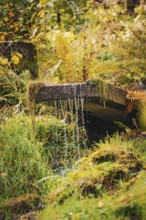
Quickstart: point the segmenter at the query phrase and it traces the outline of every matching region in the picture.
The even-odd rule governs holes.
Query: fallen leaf
[[[98,204],[98,208],[102,208],[104,205],[103,201],[99,201]]]
[[[0,177],[6,177],[8,175],[5,173],[0,173]]]

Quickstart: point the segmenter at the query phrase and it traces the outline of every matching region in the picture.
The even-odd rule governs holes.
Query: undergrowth
[[[20,75],[16,75],[16,74],[13,70],[7,69],[3,67],[0,66],[0,102],[0,106],[9,105],[15,105],[19,103],[24,104],[22,105],[26,106],[26,95],[25,95],[27,88],[27,83],[29,82],[30,78],[30,72],[26,70],[26,71],[21,72],[21,74]]]
[[[64,83],[71,82],[69,83],[82,82],[91,79],[101,79],[115,83],[119,83],[126,86],[135,81],[145,80],[145,61],[146,57],[145,48],[145,13],[138,13],[131,16],[125,12],[124,8],[117,4],[115,4],[111,7],[106,9],[101,5],[93,10],[88,10],[86,17],[86,21],[78,33],[74,28],[70,28],[70,30],[66,30],[62,27],[61,29],[51,31],[49,35],[46,34],[43,43],[40,44],[39,50],[40,78],[47,81],[49,83]]]
[[[34,192],[38,193],[39,192],[43,192],[45,189],[45,183],[40,186],[36,184],[37,181],[45,176],[49,173],[47,161],[47,158],[44,152],[43,146],[40,142],[34,143],[32,142],[30,134],[30,126],[32,126],[28,122],[27,118],[21,115],[19,115],[10,119],[6,122],[0,126],[0,137],[1,141],[0,146],[0,152],[1,156],[0,161],[0,174],[1,182],[0,180],[1,198],[7,199],[5,198],[15,197],[27,193]]]
[[[16,197],[21,196],[22,205],[25,199],[23,195],[29,194],[33,193],[39,195],[49,194],[47,198],[48,207],[40,214],[39,220],[67,220],[82,220],[86,219],[93,220],[115,219],[124,220],[146,220],[146,214],[145,210],[146,202],[146,197],[145,148],[146,144],[145,140],[134,139],[133,141],[128,141],[122,137],[116,136],[94,145],[94,150],[89,155],[76,161],[80,157],[84,155],[84,145],[86,141],[82,127],[78,137],[79,141],[75,141],[75,135],[77,136],[79,132],[72,116],[70,118],[71,123],[64,121],[63,116],[60,120],[56,119],[55,114],[38,112],[39,116],[36,119],[36,140],[32,139],[30,118],[24,114],[29,112],[26,106],[26,88],[30,81],[30,73],[26,70],[17,75],[10,68],[11,62],[18,65],[23,55],[14,54],[12,61],[10,62],[4,57],[0,57],[0,106],[4,106],[0,110],[0,187],[0,208],[4,208],[5,201],[12,204]],[[31,94],[30,99],[35,97],[37,91],[42,82],[49,83],[74,83],[97,79],[101,79],[117,85],[123,85],[130,89],[137,88],[131,83],[136,82],[139,88],[145,86],[146,74],[146,30],[144,1],[140,1],[144,8],[135,8],[135,11],[128,12],[128,5],[126,0],[124,7],[116,1],[108,1],[113,2],[111,7],[109,2],[104,0],[104,4],[98,4],[94,0],[94,5],[90,3],[81,20],[79,19],[79,27],[71,27],[72,20],[67,21],[68,17],[64,18],[64,9],[59,8],[57,12],[65,22],[56,27],[47,26],[50,17],[45,18],[45,11],[40,11],[41,19],[38,26],[34,30],[30,39],[37,47],[39,67],[40,69],[38,83]],[[139,93],[132,92],[130,99],[140,100],[143,104],[140,108],[139,116],[139,123],[144,131],[146,128],[146,119],[145,97],[144,93]],[[46,0],[44,6],[42,3],[37,5],[38,8],[52,6],[51,12],[56,9],[53,5],[57,3],[53,1],[47,4]],[[77,14],[81,12],[79,6],[73,9]],[[5,219],[12,219],[8,212]],[[102,90],[106,94],[106,86]],[[72,163],[76,163],[72,169],[71,168]],[[56,17],[56,13],[50,16]],[[79,147],[83,148],[79,153]],[[50,168],[55,169],[54,173]],[[130,5],[133,1],[128,1]],[[14,14],[9,13],[10,17]],[[75,14],[72,19],[75,20]]]
[[[78,156],[78,150],[74,148],[72,137],[73,128],[71,124],[70,125],[66,124],[66,134],[68,138],[68,146],[67,150],[64,140],[64,122],[58,120],[55,116],[47,117],[43,115],[36,117],[36,138],[35,143],[31,136],[31,121],[30,117],[19,112],[20,113],[11,113],[14,117],[4,117],[0,126],[0,152],[1,156],[0,161],[0,187],[1,191],[0,202],[0,215],[6,216],[2,218],[10,219],[13,214],[13,205],[15,210],[15,205],[19,206],[20,205],[15,203],[21,201],[23,205],[23,196],[27,195],[32,194],[32,198],[38,195],[45,195],[50,189],[51,185],[53,185],[53,181],[50,181],[50,185],[47,184],[48,179],[52,179],[53,175],[52,168],[56,174],[56,172],[61,172],[60,170],[65,168],[73,163]],[[24,205],[24,210],[17,210],[15,214],[22,213],[25,209],[25,205],[29,211],[29,204],[27,200],[27,204]],[[83,153],[81,149],[80,156]]]
[[[56,162],[60,162],[66,166],[70,164],[70,165],[77,159],[84,154],[84,150],[86,150],[86,146],[85,144],[86,142],[84,134],[85,134],[85,129],[83,128],[79,128],[79,133],[77,133],[76,129],[76,125],[75,125],[71,123],[64,122],[64,120],[59,120],[54,116],[55,117],[39,116],[41,117],[36,117],[36,140],[37,140],[42,143],[46,153],[48,155],[48,159],[49,161],[52,165]],[[79,139],[79,143],[78,141],[77,139]],[[76,136],[79,135],[78,137]]]
[[[145,171],[141,171],[138,175],[134,185],[127,190],[122,190],[118,192],[119,193],[112,196],[106,193],[102,193],[102,197],[94,198],[82,198],[77,192],[70,197],[66,199],[63,205],[50,204],[46,210],[42,214],[38,219],[49,220],[65,219],[84,220],[88,219],[95,220],[101,220],[106,219],[111,220],[115,219],[122,220],[129,220],[138,219],[145,220],[146,216],[145,208],[146,202],[146,185],[145,181],[146,179],[146,175]]]
[[[24,193],[31,192],[43,192],[46,188],[44,183],[40,186],[35,183],[44,177],[49,176],[51,166],[55,166],[55,162],[60,163],[61,167],[68,166],[66,165],[74,161],[77,156],[78,158],[78,151],[73,147],[72,138],[72,134],[73,130],[72,125],[66,124],[66,134],[68,137],[68,146],[66,158],[65,157],[65,152],[64,131],[64,122],[60,121],[54,117],[40,116],[36,118],[36,141],[34,142],[31,137],[31,120],[29,116],[20,113],[14,115],[13,118],[5,118],[5,119],[0,126],[0,151],[1,155],[0,162],[0,177],[1,179],[0,186],[2,190],[2,197],[14,197]],[[56,163],[56,168],[53,169],[60,169]],[[69,160],[66,164],[65,160]]]
[[[123,141],[118,135],[96,145],[94,151],[88,157],[84,157],[80,160],[76,162],[75,167],[64,177],[59,177],[53,180],[54,184],[48,196],[48,206],[42,213],[39,218],[39,220],[52,219],[114,219],[133,219],[134,214],[139,219],[145,219],[144,202],[140,201],[142,195],[142,201],[146,200],[145,199],[146,188],[144,184],[141,192],[139,190],[139,186],[144,183],[146,175],[144,170],[142,171],[145,162],[142,160],[140,151],[134,148],[134,143],[131,141]],[[126,193],[131,196],[126,197]]]

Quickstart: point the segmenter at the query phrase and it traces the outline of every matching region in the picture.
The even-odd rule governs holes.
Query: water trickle
[[[55,159],[59,159],[57,158],[63,159],[67,162],[70,154],[74,157],[79,159],[81,157],[83,150],[86,150],[87,148],[86,142],[87,138],[85,126],[84,109],[84,104],[85,100],[83,97],[81,84],[78,85],[72,85],[73,98],[70,98],[62,100],[63,99],[57,100],[51,100],[48,104],[52,106],[53,108],[53,115],[61,121],[63,126],[63,138],[62,136],[61,131],[56,126],[56,130],[54,132],[56,138],[54,142],[55,142],[55,148],[53,154],[54,156],[55,154]],[[63,140],[63,143],[61,153],[59,147],[61,147],[60,142],[60,137],[64,139]],[[76,97],[79,96],[80,98]],[[82,151],[81,149],[82,146]]]
[[[77,152],[78,160],[81,156],[80,147],[80,138],[81,134],[80,136],[79,120],[79,110],[81,106],[80,103],[81,105],[80,101],[81,103],[81,98],[77,98],[77,85],[72,85],[73,92],[74,96],[73,98],[74,106],[75,115],[74,119],[74,123],[75,129],[74,127],[75,143]],[[80,90],[80,93],[81,93],[81,83],[79,86]],[[81,94],[78,94],[80,95],[81,97]]]
[[[76,150],[75,145],[75,127],[74,112],[74,100],[72,99],[68,99],[68,103],[70,114],[71,112],[71,117],[72,131],[72,144],[73,152],[77,151]]]
[[[67,141],[68,143],[67,139],[68,141],[67,134],[67,100],[62,100],[64,101],[60,100],[60,104],[62,116],[62,120],[64,127],[64,146],[65,150],[64,154],[65,152],[64,156],[65,158],[64,159],[66,160],[68,156],[68,145]]]
[[[79,134],[80,136],[79,129],[79,120],[78,115],[79,117],[78,113],[79,107],[79,99],[76,98],[76,96],[74,102],[75,100],[75,119],[76,133],[76,137],[77,143],[76,141],[78,156],[79,159],[81,155],[80,154],[80,147],[79,140],[80,142]]]
[[[58,147],[59,143],[58,137],[59,139],[59,132],[57,128],[55,131],[55,134],[57,146],[55,149],[56,157],[56,159],[58,159],[59,153]],[[58,104],[57,100],[54,100],[54,107],[55,113],[55,117],[58,118]]]
[[[82,131],[83,145],[85,151],[87,148],[87,135],[85,127],[85,122],[84,111],[84,107],[85,99],[83,97],[81,83],[80,86],[80,102],[81,116],[81,123]]]

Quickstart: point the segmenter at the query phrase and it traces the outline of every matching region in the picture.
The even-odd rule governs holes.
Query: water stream
[[[82,96],[81,85],[80,86],[80,98],[77,98],[77,90],[76,85],[72,85],[73,94],[73,98],[71,100],[71,98],[55,100],[50,101],[48,104],[52,106],[54,110],[53,112],[56,118],[58,118],[63,124],[63,139],[64,145],[62,155],[62,159],[66,161],[67,161],[70,155],[70,151],[72,154],[76,159],[80,159],[82,155],[81,151],[86,150],[87,148],[86,139],[87,141],[87,136],[85,127],[84,108],[84,104],[85,100]],[[58,137],[59,139],[59,133],[58,129],[56,129],[55,134],[56,139],[55,141],[58,145],[59,147],[59,142]],[[57,155],[59,154],[58,147],[55,147],[54,151],[56,159],[57,159]],[[71,128],[71,135],[68,131],[68,126],[72,127]]]
[[[63,119],[62,120],[64,127],[64,154],[65,160],[67,159],[68,155],[68,144],[67,129],[67,100],[62,100],[64,101],[60,100],[59,101],[61,109],[62,117]]]

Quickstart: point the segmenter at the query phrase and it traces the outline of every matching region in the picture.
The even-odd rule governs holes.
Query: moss
[[[9,219],[18,219],[19,216],[25,213],[27,213],[32,210],[37,210],[41,202],[40,197],[36,194],[27,194],[20,197],[12,198],[3,203],[0,207],[0,214],[1,218],[6,220]]]
[[[145,220],[146,218],[146,213],[145,209],[146,201],[146,182],[145,184],[146,176],[146,171],[141,171],[138,175],[134,184],[130,188],[126,190],[122,190],[118,191],[115,195],[109,195],[105,192],[97,198],[89,197],[89,196],[85,198],[79,195],[79,192],[77,191],[65,200],[63,204],[57,204],[56,202],[52,204],[49,203],[49,205],[40,215],[38,219],[43,220],[51,219],[56,220],[62,219],[63,220],[67,219],[82,220],[90,219],[91,220],[104,220],[102,219],[111,220],[115,219],[122,220],[140,220],[138,219]]]
[[[30,102],[34,102],[36,99],[37,92],[38,92],[42,85],[43,87],[44,83],[37,81],[34,82],[29,85],[28,96],[28,98]]]
[[[90,88],[93,88],[97,86],[99,82],[99,80],[88,80],[87,83],[88,86],[89,84]]]
[[[60,185],[59,184],[57,189],[53,188],[52,192],[51,192],[49,197],[51,202],[57,200],[65,202],[65,200],[71,196],[77,191],[79,192],[81,196],[86,197],[99,197],[105,191],[112,195],[119,191],[120,186],[120,182],[123,181],[125,186],[131,179],[131,184],[133,178],[137,176],[140,170],[142,169],[143,163],[139,156],[139,154],[135,151],[133,151],[131,142],[124,142],[118,137],[114,137],[113,139],[109,139],[106,141],[99,144],[93,153],[87,157],[85,157],[76,163],[74,169],[70,171],[65,179],[66,184],[64,184],[64,180]]]

